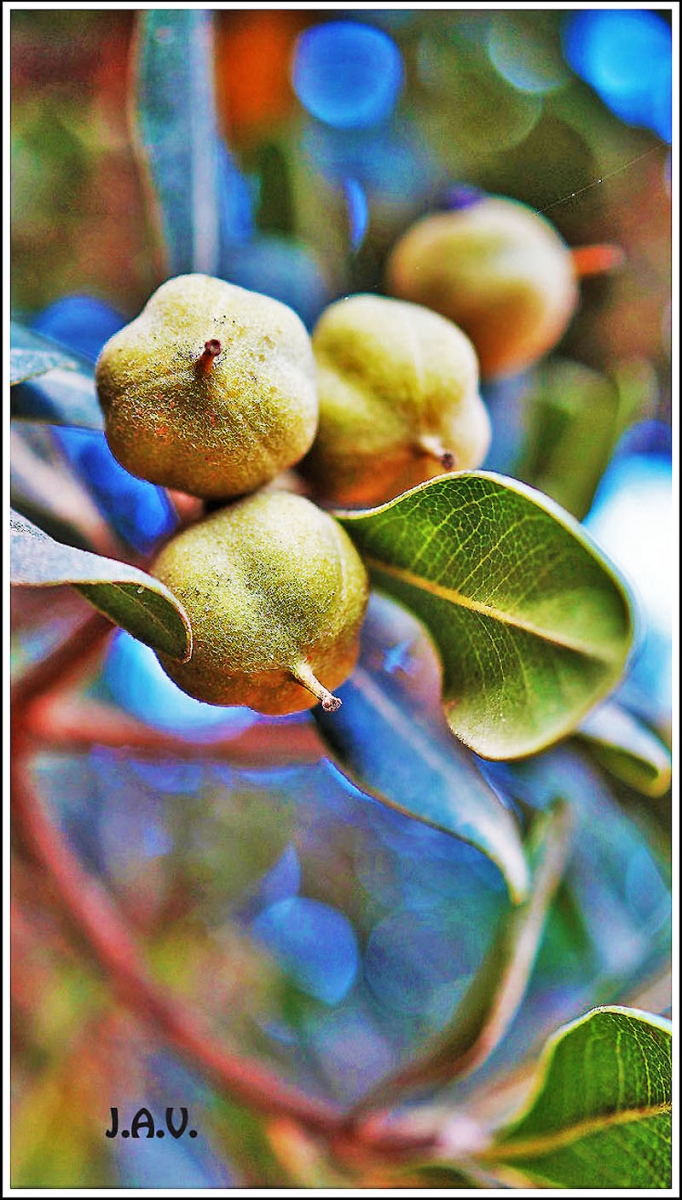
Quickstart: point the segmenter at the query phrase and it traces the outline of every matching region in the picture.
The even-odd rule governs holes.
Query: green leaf
[[[443,659],[443,704],[452,732],[481,755],[495,760],[533,754],[571,732],[620,677],[632,642],[632,616],[626,587],[579,524],[551,501],[520,482],[488,472],[460,472],[434,479],[371,511],[336,513],[367,562],[374,584],[413,609],[429,628]]]
[[[660,739],[634,716],[615,701],[609,701],[592,712],[576,731],[578,736],[589,743],[594,757],[618,779],[646,795],[654,798],[663,795],[669,788],[671,781],[671,756],[669,750]]]
[[[470,750],[453,739],[438,703],[438,661],[434,647],[416,618],[385,597],[372,596],[363,632],[361,658],[350,680],[339,690],[343,705],[335,714],[325,714],[320,706],[312,712],[322,735],[351,781],[391,808],[462,839],[476,847],[499,866],[514,903],[524,900],[530,883],[518,821],[484,777]],[[415,685],[421,682],[421,693],[430,691],[437,701],[427,706],[423,694],[414,695]],[[384,664],[399,659],[408,669],[389,672]]]
[[[168,589],[158,581],[136,567],[57,542],[28,520],[11,510],[10,519],[11,537],[10,550],[12,584],[36,586],[73,585],[101,612],[141,641],[176,658],[186,661],[191,654],[192,636],[188,618],[183,608]]]
[[[481,965],[449,1024],[420,1054],[378,1085],[360,1104],[362,1110],[384,1103],[402,1101],[409,1092],[447,1084],[469,1073],[482,1064],[499,1043],[514,1016],[522,999],[536,956],[549,907],[561,879],[570,848],[571,812],[561,800],[536,817],[528,836],[527,857],[531,867],[531,885],[527,899],[504,916]]]
[[[102,430],[103,419],[97,396],[92,365],[80,356],[64,349],[57,343],[24,327],[18,322],[12,320],[10,333],[11,351],[11,418],[17,419]]]
[[[138,148],[147,167],[166,256],[167,273],[171,276],[193,272],[217,275],[219,247],[217,146],[218,140],[213,77],[213,51],[211,13],[202,9],[151,9],[139,14],[136,60],[136,101]]]
[[[668,1188],[672,1186],[671,1155],[671,1024],[664,1018],[626,1007],[604,1006],[561,1028],[548,1042],[540,1063],[535,1091],[520,1118],[500,1133],[495,1143],[480,1157],[521,1171],[541,1186],[568,1188]]]
[[[640,360],[621,364],[611,379],[577,362],[555,359],[539,366],[536,372],[534,391],[527,401],[529,426],[523,459],[516,468],[520,477],[550,497],[581,520],[588,512],[600,480],[621,434],[636,419],[653,409],[655,383],[650,365]]]

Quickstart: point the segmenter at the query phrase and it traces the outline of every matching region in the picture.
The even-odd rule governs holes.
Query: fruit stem
[[[600,274],[621,266],[625,260],[625,255],[621,247],[614,244],[605,243],[578,247],[571,250],[571,256],[575,275],[579,278]]]
[[[319,700],[325,712],[335,712],[341,707],[342,701],[330,693],[319,681],[310,667],[304,660],[291,667],[291,673],[296,680]]]
[[[221,342],[217,339],[209,339],[206,343],[203,351],[196,364],[198,373],[204,377],[208,375],[212,368],[215,359],[221,352]]]
[[[436,435],[422,434],[418,439],[417,444],[417,448],[423,453],[437,460],[445,471],[449,471],[454,469],[456,460],[453,452],[445,447],[440,439]]]

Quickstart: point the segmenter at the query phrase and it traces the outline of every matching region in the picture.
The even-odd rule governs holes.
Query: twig
[[[351,1149],[392,1155],[420,1150],[434,1143],[434,1137],[411,1129],[374,1123],[351,1124],[343,1112],[325,1101],[313,1098],[282,1082],[272,1072],[251,1060],[240,1057],[216,1042],[206,1024],[150,976],[142,953],[103,887],[81,866],[45,812],[29,776],[27,755],[31,742],[24,731],[16,732],[12,748],[13,814],[17,833],[52,883],[69,918],[85,940],[104,973],[124,1003],[169,1041],[194,1067],[203,1070],[215,1085],[242,1103],[268,1116],[287,1116],[326,1139],[339,1153]]]
[[[26,671],[13,686],[11,692],[11,703],[15,728],[25,717],[27,708],[37,697],[70,680],[83,669],[84,664],[113,630],[111,622],[101,614],[95,613],[83,621],[55,650]]]
[[[132,750],[140,756],[178,758],[184,760],[226,760],[237,766],[264,766],[276,761],[280,765],[317,761],[325,751],[313,725],[254,726],[236,735],[207,739],[175,736],[170,733],[152,728],[130,715],[102,702],[62,696],[62,692],[37,698],[31,705],[25,717],[25,730],[43,743],[55,748],[90,749],[94,746]]]
[[[83,669],[113,628],[107,619],[97,612],[82,623],[64,642],[22,676],[12,689],[13,721],[11,752],[12,808],[15,832],[44,872],[62,906],[120,998],[138,1018],[143,1019],[219,1088],[263,1115],[293,1119],[314,1134],[325,1138],[336,1154],[356,1161],[369,1153],[393,1158],[426,1150],[437,1141],[437,1132],[427,1133],[404,1122],[390,1122],[390,1114],[373,1112],[360,1119],[282,1082],[275,1074],[254,1061],[237,1056],[216,1041],[207,1025],[150,976],[142,951],[104,888],[81,865],[45,811],[30,778],[29,756],[33,746],[46,740],[74,746],[109,745],[192,755],[210,755],[216,747],[174,741],[111,709],[103,725],[88,719],[88,709],[77,701],[65,702],[64,689]]]
[[[170,996],[150,976],[139,948],[101,885],[81,867],[44,811],[30,780],[22,746],[15,744],[12,764],[14,817],[25,844],[55,885],[67,913],[87,942],[103,970],[120,996],[136,1013],[154,1024],[195,1067],[199,1066],[237,1099],[262,1112],[272,1114],[287,1113],[318,1132],[335,1133],[341,1118],[332,1107],[286,1086],[264,1069],[229,1052],[214,1042],[200,1020]]]

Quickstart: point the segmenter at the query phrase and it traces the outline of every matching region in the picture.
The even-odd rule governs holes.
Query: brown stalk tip
[[[450,450],[445,448],[440,438],[436,435],[423,433],[418,437],[415,447],[418,453],[424,454],[438,462],[442,469],[448,471],[454,469],[456,461],[454,453]]]
[[[621,247],[615,244],[595,244],[575,248],[570,251],[575,277],[580,278],[601,274],[621,267],[626,261],[625,253]]]
[[[300,661],[291,668],[291,673],[297,681],[317,698],[324,712],[335,712],[341,707],[342,701],[330,693],[317,679],[308,663],[304,661]]]
[[[217,339],[210,339],[206,341],[204,349],[200,357],[197,362],[197,368],[200,374],[207,375],[210,371],[213,365],[214,360],[221,352],[221,342]]]

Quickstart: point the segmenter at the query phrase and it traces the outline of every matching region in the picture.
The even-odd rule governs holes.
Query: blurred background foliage
[[[495,433],[486,465],[541,487],[582,520],[632,583],[640,612],[639,647],[618,698],[666,742],[670,739],[671,645],[671,37],[669,12],[648,10],[486,10],[219,10],[214,15],[216,90],[221,135],[221,275],[290,303],[310,328],[326,303],[350,291],[382,290],[385,255],[420,214],[449,207],[462,184],[512,196],[548,215],[571,247],[609,241],[625,252],[620,269],[583,280],[581,306],[556,354],[525,375],[486,387]],[[350,1104],[448,1022],[483,956],[507,901],[499,870],[475,848],[385,809],[344,778],[330,762],[311,717],[263,719],[246,710],[212,709],[177,692],[146,648],[119,630],[109,645],[102,671],[85,678],[63,702],[119,710],[177,737],[204,741],[202,758],[44,747],[33,769],[50,814],[88,869],[101,878],[145,946],[155,973],[210,1019],[217,1035],[241,1052],[265,1059],[312,1093]],[[344,1177],[286,1125],[264,1121],[214,1093],[115,999],[73,939],[48,888],[21,853],[14,868],[14,1181],[18,1187],[342,1187]],[[137,313],[163,275],[131,135],[130,92],[134,11],[44,10],[12,11],[12,310],[35,328],[93,359],[110,333]],[[670,793],[649,797],[603,768],[588,741],[576,738],[524,763],[479,765],[519,820],[563,794],[579,813],[575,845],[523,1003],[508,1035],[488,1063],[449,1097],[460,1106],[525,1059],[557,1024],[598,1003],[648,997],[651,1008],[666,1012],[669,999],[659,980],[669,955]],[[96,431],[26,427],[14,442],[18,507],[67,540],[87,546],[105,527],[122,554],[147,553],[177,520],[167,494],[122,472]],[[414,624],[376,598],[365,638],[362,665],[409,696],[425,684]],[[17,593],[13,615],[15,665],[19,674],[68,634],[85,607],[68,589]],[[163,1107],[187,1104],[201,1136],[191,1142],[104,1141],[110,1105]]]

